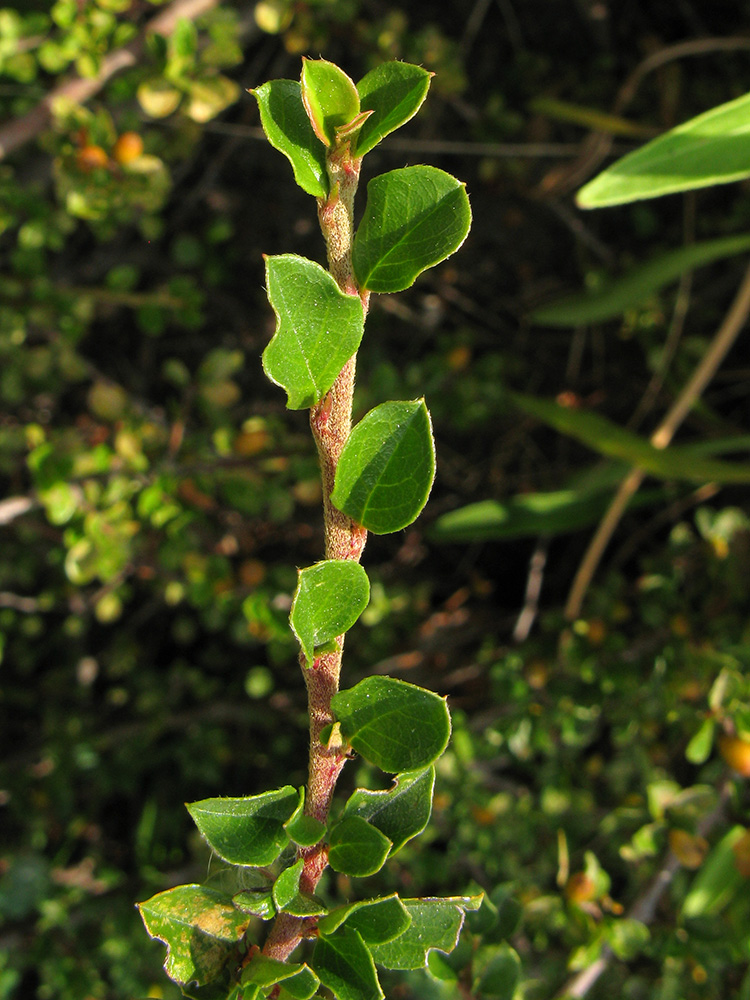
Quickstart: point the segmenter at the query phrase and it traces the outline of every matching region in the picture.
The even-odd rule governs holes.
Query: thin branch
[[[745,324],[750,313],[750,265],[748,265],[733,302],[711,344],[693,374],[662,422],[650,438],[651,445],[660,449],[667,447],[675,433],[711,380]],[[621,483],[618,491],[597,530],[585,554],[572,585],[565,609],[565,615],[570,620],[578,617],[588,588],[605,550],[630,500],[645,479],[645,471],[634,467]]]
[[[66,98],[76,103],[83,104],[101,90],[112,77],[121,71],[136,66],[144,52],[147,38],[154,33],[169,35],[174,31],[179,20],[184,19],[191,20],[215,7],[220,0],[175,0],[172,4],[153,18],[139,36],[127,45],[108,54],[103,60],[99,74],[93,78],[73,77],[50,92],[30,111],[24,115],[0,126],[0,159],[20,148],[47,128],[52,120],[54,103],[60,98]]]

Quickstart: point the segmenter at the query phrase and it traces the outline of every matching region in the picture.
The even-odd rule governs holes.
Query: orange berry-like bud
[[[570,902],[579,903],[589,902],[595,898],[596,892],[596,887],[592,878],[584,872],[578,872],[571,875],[566,884],[565,889],[565,893]]]
[[[142,155],[144,147],[142,137],[137,133],[132,131],[121,134],[117,140],[113,148],[113,157],[119,164],[124,165],[131,163]]]
[[[718,743],[720,753],[728,765],[736,772],[744,777],[750,777],[750,740],[739,737],[726,735],[719,738]]]
[[[76,163],[79,169],[89,172],[95,169],[107,167],[109,163],[109,159],[106,152],[101,146],[93,145],[88,145],[80,149],[76,155]]]

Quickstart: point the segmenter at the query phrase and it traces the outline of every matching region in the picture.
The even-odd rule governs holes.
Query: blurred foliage
[[[531,326],[528,316],[547,298],[602,286],[632,266],[680,246],[685,230],[704,240],[741,233],[750,217],[747,186],[616,210],[578,220],[563,190],[583,136],[581,125],[531,109],[539,97],[610,112],[621,83],[647,50],[745,30],[746,6],[636,2],[595,22],[580,3],[564,11],[513,4],[394,5],[356,0],[263,1],[222,3],[164,36],[150,34],[140,54],[79,107],[58,95],[49,127],[0,163],[0,655],[3,669],[0,873],[0,999],[176,997],[161,969],[164,949],[146,941],[133,900],[213,871],[181,802],[305,781],[307,735],[304,697],[287,620],[297,567],[321,553],[320,486],[306,428],[283,411],[258,362],[271,331],[262,288],[262,255],[285,248],[289,229],[310,257],[324,255],[305,204],[277,191],[278,161],[257,140],[256,111],[242,92],[271,76],[296,76],[300,52],[335,59],[357,79],[382,59],[401,58],[435,71],[434,98],[407,135],[468,182],[477,222],[464,251],[390,307],[374,301],[362,354],[357,412],[388,399],[427,395],[438,441],[439,477],[422,528],[367,544],[372,603],[346,643],[350,676],[379,669],[450,695],[456,732],[441,767],[432,825],[382,876],[384,889],[455,894],[481,885],[493,903],[471,917],[459,952],[430,958],[431,981],[393,974],[388,994],[402,999],[465,995],[549,998],[599,956],[615,955],[588,996],[694,1000],[748,996],[748,790],[739,755],[750,734],[747,495],[737,486],[709,496],[674,484],[657,517],[649,507],[627,515],[581,620],[565,624],[557,614],[588,538],[579,528],[550,542],[539,618],[528,640],[511,643],[535,543],[525,540],[437,546],[429,540],[429,519],[473,502],[551,493],[596,475],[589,452],[513,409],[508,389],[584,403],[624,427],[654,377],[661,414],[702,357],[742,272],[740,259],[708,265],[694,278],[682,336],[672,334],[678,291],[661,286],[619,318],[571,331]],[[93,81],[109,55],[140,38],[149,19],[169,8],[146,0],[59,0],[0,9],[0,132],[77,73]],[[699,60],[674,60],[643,80],[624,117],[640,127],[663,130],[743,91],[744,55],[710,51]],[[729,438],[747,431],[747,382],[741,347],[696,409],[682,443]],[[646,920],[637,905],[672,861],[672,881]],[[556,144],[554,156],[504,155],[489,143]],[[412,155],[395,141],[373,156],[376,170],[404,165]],[[356,880],[329,877],[326,893],[356,899]],[[342,781],[374,779],[355,763]],[[505,940],[523,957],[517,971]]]

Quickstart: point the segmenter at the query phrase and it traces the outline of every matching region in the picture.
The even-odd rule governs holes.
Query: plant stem
[[[322,484],[326,559],[360,561],[368,532],[330,504],[337,464],[351,430],[356,361],[355,354],[347,361],[329,392],[310,412],[310,423],[320,462]],[[337,639],[338,651],[318,656],[308,668],[302,656],[300,661],[307,688],[310,723],[310,747],[305,813],[325,823],[336,783],[347,758],[341,744],[321,742],[320,732],[334,721],[330,702],[338,690],[343,646],[343,635]],[[328,156],[330,195],[319,201],[318,214],[328,253],[329,269],[343,292],[360,296],[351,264],[353,232],[353,203],[359,177],[360,160],[351,159],[346,146]],[[267,956],[282,960],[287,958],[304,937],[310,921],[282,913],[276,919],[263,949]],[[299,848],[299,856],[305,860],[299,885],[302,892],[313,893],[327,865],[327,848],[324,843],[310,848]],[[366,314],[369,295],[365,293],[361,299]]]

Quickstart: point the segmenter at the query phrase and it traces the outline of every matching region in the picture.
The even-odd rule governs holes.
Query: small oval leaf
[[[392,845],[391,840],[363,818],[356,816],[349,816],[344,818],[331,829],[329,841],[329,863],[333,869],[347,875],[358,877],[364,877],[372,875],[381,869],[387,858]]]
[[[359,94],[352,80],[335,64],[323,59],[311,59],[303,58],[303,66],[301,78],[301,90],[302,100],[312,127],[319,140],[327,146],[335,146],[337,137],[336,132],[337,128],[347,125],[358,115],[360,108]]]
[[[361,110],[372,112],[360,131],[355,143],[355,156],[363,156],[389,134],[411,119],[418,111],[426,97],[433,74],[419,66],[395,61],[383,63],[367,74],[357,85]]]
[[[315,197],[326,198],[329,189],[325,158],[325,148],[315,134],[306,112],[302,99],[300,82],[292,80],[272,80],[249,92],[258,100],[262,127],[271,145],[286,156],[292,166],[296,182],[305,192]]]
[[[439,263],[452,254],[465,240],[471,224],[471,211],[464,185],[453,176],[435,167],[420,165],[387,172],[371,180],[368,185],[365,213],[354,239],[352,255],[353,270],[360,288],[376,292],[397,292],[409,287],[422,271]]]
[[[372,676],[366,678],[352,688],[338,693],[332,698],[332,708],[340,724],[341,733],[350,745],[368,761],[386,771],[394,773],[428,767],[444,752],[450,736],[450,718],[445,699],[426,689],[390,677]]]
[[[413,401],[388,402],[375,407],[356,425],[344,447],[337,468],[331,502],[358,524],[377,534],[399,531],[414,521],[426,504],[435,474],[435,452],[429,415],[424,399]]]
[[[314,406],[331,387],[344,365],[360,345],[364,327],[364,312],[359,297],[343,293],[330,273],[314,262],[295,255],[290,254],[266,257],[266,283],[269,300],[277,316],[276,332],[263,353],[263,367],[269,378],[287,391],[287,408],[300,409]]]
[[[435,779],[435,769],[432,765],[424,769],[398,774],[391,789],[383,791],[374,791],[358,789],[351,795],[344,808],[344,815],[361,817],[377,828],[394,843],[389,854],[394,855],[406,842],[422,832],[430,818]]]
[[[299,801],[299,793],[291,785],[249,797],[207,799],[188,804],[187,808],[201,833],[218,856],[232,864],[247,866],[264,866],[272,863],[289,841],[283,825],[294,813]]]
[[[299,642],[308,664],[313,661],[315,648],[326,644],[345,633],[357,620],[369,602],[369,581],[365,571],[359,564],[351,560],[325,560],[299,572],[297,586],[290,615],[290,625]]]

